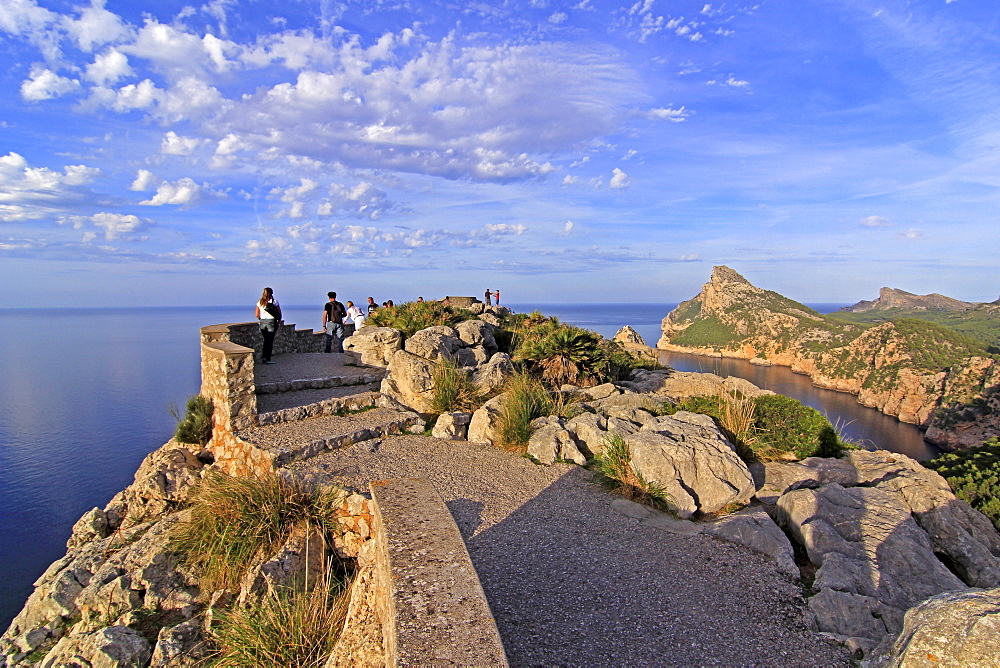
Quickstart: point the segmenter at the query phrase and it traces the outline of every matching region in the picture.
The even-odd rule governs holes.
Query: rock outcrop
[[[862,301],[851,306],[840,309],[841,311],[857,313],[871,311],[882,311],[894,309],[915,310],[964,311],[974,308],[976,304],[959,300],[935,293],[924,295],[918,295],[897,289],[882,287],[878,298],[872,301]]]
[[[641,335],[630,326],[629,325],[625,325],[614,335],[613,340],[624,344],[644,346],[646,345]]]
[[[711,278],[696,297],[682,303],[663,319],[657,348],[697,354],[741,358],[760,364],[779,364],[810,376],[817,386],[853,393],[863,405],[927,428],[927,438],[945,448],[968,447],[1000,433],[1000,364],[959,334],[929,322],[904,320],[868,326],[826,316],[776,293],[757,288],[732,269],[722,266],[714,268]],[[946,303],[933,295],[921,299],[926,308]],[[889,304],[901,304],[899,292],[883,293]]]

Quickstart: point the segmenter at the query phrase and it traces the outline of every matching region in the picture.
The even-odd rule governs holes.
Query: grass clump
[[[541,381],[530,374],[522,372],[509,377],[505,385],[497,427],[498,445],[506,449],[514,451],[523,450],[531,436],[531,422],[536,418],[551,414],[553,406],[549,393]]]
[[[595,462],[598,472],[611,482],[615,490],[630,500],[652,506],[662,510],[671,510],[675,505],[675,500],[661,485],[647,481],[631,465],[631,450],[624,437],[616,433],[611,433],[605,439],[605,446]]]
[[[341,490],[328,487],[311,488],[284,479],[275,474],[259,477],[234,477],[216,470],[206,474],[192,498],[190,521],[179,526],[171,541],[186,562],[200,570],[203,587],[209,591],[237,588],[243,575],[253,563],[271,555],[280,547],[296,524],[306,521],[331,533],[337,531],[336,510],[342,497]]]
[[[211,438],[213,426],[212,419],[214,408],[212,401],[200,395],[194,395],[187,400],[185,416],[181,417],[176,410],[175,406],[171,406],[171,412],[178,421],[178,425],[174,437],[178,442],[191,444],[206,445]]]
[[[433,374],[433,393],[431,399],[431,410],[438,414],[460,410],[473,410],[482,404],[483,398],[465,370],[459,367],[453,362],[446,361],[437,365]]]
[[[342,581],[328,579],[310,591],[281,589],[246,608],[236,608],[222,615],[220,627],[214,638],[218,649],[213,665],[228,667],[265,666],[323,666],[334,647],[344,623],[348,599],[346,584]]]
[[[405,337],[409,337],[419,331],[428,327],[440,325],[451,326],[463,321],[476,318],[469,310],[453,307],[437,301],[432,302],[408,302],[388,308],[383,307],[376,310],[367,318],[366,325],[395,328],[401,331]]]
[[[961,451],[941,455],[925,463],[927,467],[938,472],[948,481],[957,497],[965,501],[988,517],[1000,531],[1000,440],[995,438],[985,442],[980,446]]]

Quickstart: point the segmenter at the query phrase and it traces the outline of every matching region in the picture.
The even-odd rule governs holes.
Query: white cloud
[[[579,177],[574,176],[570,175],[566,175],[563,179],[561,185],[566,186],[574,184],[580,181]]]
[[[161,142],[161,153],[169,155],[188,156],[192,154],[207,141],[191,137],[185,137],[178,135],[173,131],[168,131],[164,136]]]
[[[568,19],[568,15],[563,12],[556,12],[548,17],[548,22],[555,25],[559,25],[563,23]]]
[[[132,215],[101,212],[88,217],[93,225],[103,230],[105,240],[131,239],[137,233],[146,229],[151,225],[151,221]]]
[[[117,41],[129,34],[129,29],[117,15],[105,9],[105,0],[91,0],[91,5],[82,9],[78,19],[63,17],[62,23],[70,37],[74,38],[79,48],[85,52],[92,52],[97,47]]]
[[[567,236],[571,234],[574,228],[574,223],[571,221],[567,221],[564,226],[562,233],[562,235]]]
[[[137,175],[130,187],[130,190],[140,192],[154,189],[162,180],[157,177],[151,172],[149,170],[141,169],[137,171]]]
[[[730,74],[724,79],[712,79],[706,82],[707,85],[719,85],[737,88],[749,88],[749,82],[745,80],[740,80],[735,78],[734,75]]]
[[[649,118],[655,120],[667,120],[673,122],[682,122],[686,120],[690,113],[683,105],[680,109],[666,108],[654,108],[647,111],[642,114]]]
[[[904,239],[920,239],[924,238],[924,234],[922,230],[918,228],[910,228],[903,232],[898,235]]]
[[[43,167],[34,169],[21,154],[12,152],[0,158],[0,220],[7,222],[17,222],[41,219],[70,209],[84,201],[88,195],[80,187],[89,184],[100,174],[100,170],[82,165],[65,166],[62,172]]]
[[[628,188],[631,182],[627,174],[619,168],[613,168],[613,175],[609,183],[609,187],[613,189],[623,189]]]
[[[80,86],[80,81],[61,76],[42,66],[37,65],[32,67],[29,79],[23,82],[20,89],[22,97],[29,101],[39,101],[57,98],[77,90]]]
[[[121,79],[133,75],[134,73],[128,62],[127,56],[119,51],[111,50],[105,53],[97,55],[92,63],[86,67],[85,79],[101,86],[109,86],[116,83]]]
[[[185,209],[212,200],[228,199],[226,193],[211,188],[206,184],[197,184],[193,179],[186,177],[170,182],[159,178],[147,170],[140,169],[129,189],[136,191],[147,191],[155,188],[155,194],[151,198],[139,202],[140,205],[150,206],[177,205]]]
[[[873,215],[861,219],[859,222],[862,226],[869,227],[882,227],[891,225],[888,219],[881,216]]]

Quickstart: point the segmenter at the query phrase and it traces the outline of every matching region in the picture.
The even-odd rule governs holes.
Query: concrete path
[[[747,549],[701,535],[682,536],[655,529],[614,511],[610,504],[616,497],[592,482],[590,473],[572,465],[542,466],[490,446],[418,436],[398,436],[365,441],[294,464],[289,467],[361,490],[372,480],[421,476],[431,481],[447,503],[462,532],[496,618],[512,666],[558,665],[645,666],[689,665],[780,666],[850,665],[847,652],[804,628],[800,588],[784,579],[770,560]]]

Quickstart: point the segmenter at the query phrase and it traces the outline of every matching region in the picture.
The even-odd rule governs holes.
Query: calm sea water
[[[176,426],[168,407],[183,405],[199,388],[199,328],[205,325],[252,320],[252,307],[200,307],[192,308],[58,309],[0,310],[0,509],[0,628],[5,629],[31,592],[31,584],[51,562],[63,555],[72,524],[89,508],[104,506],[113,495],[128,485],[144,456],[168,440]],[[700,370],[747,376],[752,382],[793,396],[851,424],[851,429],[889,449],[911,452],[920,438],[917,429],[858,406],[852,396],[815,389],[807,380],[784,369],[754,367],[733,361],[673,355],[667,362],[680,370]],[[520,313],[536,310],[611,337],[622,325],[631,325],[652,346],[659,337],[659,322],[676,304],[509,304]],[[320,326],[321,304],[311,307],[283,306],[285,319],[303,328]],[[873,432],[869,425],[884,424]]]

